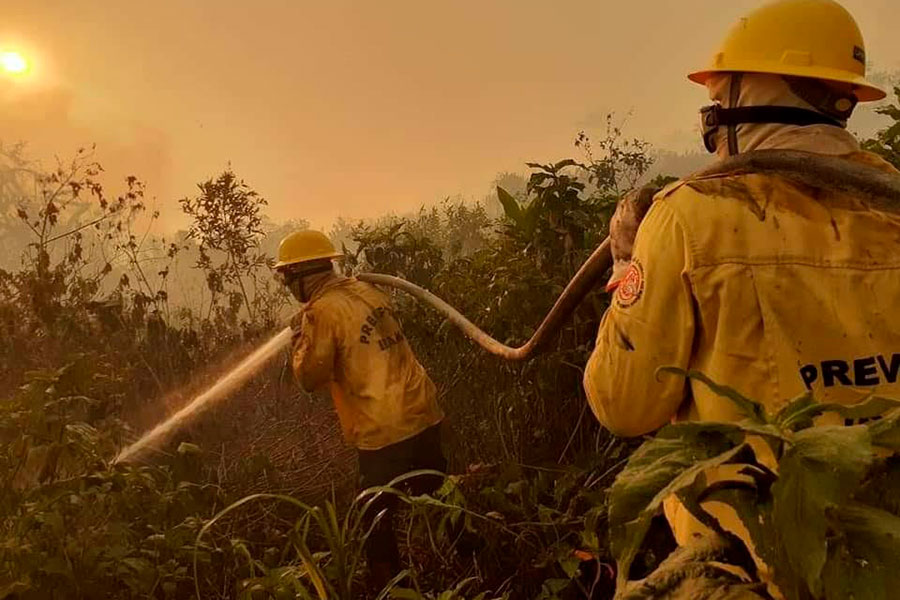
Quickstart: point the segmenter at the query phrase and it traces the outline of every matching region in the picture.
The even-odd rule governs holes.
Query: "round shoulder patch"
[[[629,307],[636,303],[640,298],[642,294],[644,286],[644,275],[642,266],[639,260],[633,258],[631,263],[619,285],[617,288],[615,297],[618,307],[623,308]]]

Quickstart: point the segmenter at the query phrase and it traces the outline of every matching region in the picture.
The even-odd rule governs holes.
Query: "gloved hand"
[[[606,287],[607,292],[614,290],[623,278],[631,262],[633,247],[639,225],[648,211],[659,188],[648,185],[628,193],[620,200],[610,222],[610,242],[613,261],[612,274]]]

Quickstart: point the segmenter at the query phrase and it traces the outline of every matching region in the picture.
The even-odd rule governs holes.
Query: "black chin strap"
[[[309,265],[304,268],[302,265],[293,269],[289,267],[283,270],[284,283],[293,294],[299,297],[296,299],[306,303],[309,299],[305,289],[305,280],[310,276],[333,271],[333,263],[329,260],[321,263]]]
[[[739,107],[740,95],[743,73],[737,72],[730,77],[729,107]],[[733,123],[722,123],[727,126],[727,137],[729,156],[735,156],[739,154],[739,146],[737,136],[737,122]]]
[[[843,128],[842,122],[814,111],[797,107],[775,106],[757,106],[726,109],[717,104],[701,108],[704,142],[708,151],[716,152],[716,137],[719,126],[724,126],[728,128],[729,155],[735,155],[739,154],[736,131],[739,124],[765,124],[770,123],[803,126],[824,124]]]
[[[726,126],[728,150],[729,156],[737,156],[740,152],[737,131],[739,124],[779,124],[805,126],[822,124],[844,128],[846,121],[856,104],[856,100],[854,96],[835,91],[822,82],[800,78],[785,78],[786,82],[795,94],[809,103],[818,110],[784,106],[761,106],[739,107],[740,101],[743,73],[735,72],[730,77],[728,106],[736,108],[725,108],[718,103],[701,109],[703,139],[707,150],[712,153],[717,152],[717,139],[719,127]]]
[[[772,123],[804,126],[822,124],[840,126],[838,121],[820,113],[810,110],[797,107],[769,106],[758,106],[754,107],[742,107],[731,109],[718,108],[718,124],[731,127],[741,124],[749,124]]]

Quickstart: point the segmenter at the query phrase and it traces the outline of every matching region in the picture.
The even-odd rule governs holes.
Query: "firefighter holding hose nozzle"
[[[592,410],[603,425],[621,436],[641,436],[674,421],[737,421],[743,418],[734,405],[702,385],[671,374],[653,375],[662,365],[697,370],[776,411],[787,399],[811,390],[819,401],[852,405],[870,391],[900,398],[900,330],[896,322],[900,300],[900,214],[854,194],[795,183],[773,174],[752,171],[691,178],[671,184],[650,198],[636,194],[622,202],[610,226],[614,267],[608,289],[614,292],[585,372],[584,385]],[[892,174],[897,171],[879,157],[863,151],[845,127],[857,103],[883,99],[885,94],[866,79],[866,58],[862,35],[852,16],[834,0],[777,0],[750,13],[731,30],[709,68],[690,74],[690,80],[706,86],[714,103],[700,112],[706,149],[724,159],[757,150],[795,150],[864,164]],[[672,496],[665,504],[665,514],[677,542],[683,549],[713,533]],[[725,530],[736,535],[753,551],[746,529],[730,508],[721,503],[704,506]],[[710,483],[740,479],[737,465],[727,465],[706,476]],[[767,445],[754,444],[759,460],[766,462]],[[764,581],[768,567],[752,556]],[[830,415],[824,415],[822,424],[838,424]],[[767,592],[779,598],[780,592],[770,584]]]
[[[296,379],[304,390],[311,392],[329,388],[345,439],[358,450],[361,489],[388,484],[395,477],[420,468],[445,472],[447,463],[441,449],[439,427],[444,415],[437,403],[435,385],[416,358],[393,313],[388,296],[370,284],[337,273],[332,262],[342,256],[322,232],[300,231],[288,235],[280,244],[276,268],[284,284],[302,307],[293,320],[292,366]],[[371,580],[379,588],[383,587],[402,568],[391,519],[397,501],[394,495],[381,494],[367,512],[369,520],[384,512],[367,541],[366,551]],[[411,480],[412,493],[429,493],[440,485],[441,478],[421,475]]]

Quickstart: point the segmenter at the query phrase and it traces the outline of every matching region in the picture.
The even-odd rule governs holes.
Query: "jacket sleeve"
[[[304,310],[301,321],[301,331],[293,346],[292,366],[295,377],[300,386],[307,392],[316,391],[329,384],[334,378],[334,367],[337,351],[337,343],[336,332],[328,314],[317,310],[312,306]]]
[[[671,366],[686,369],[689,365],[694,333],[694,308],[688,273],[690,258],[684,233],[673,210],[666,202],[656,201],[639,227],[630,265],[622,282],[617,289],[599,328],[595,346],[585,370],[584,387],[590,406],[601,424],[617,435],[630,437],[646,434],[666,424],[676,413],[686,395],[685,378],[670,374],[656,374],[658,367]]]

